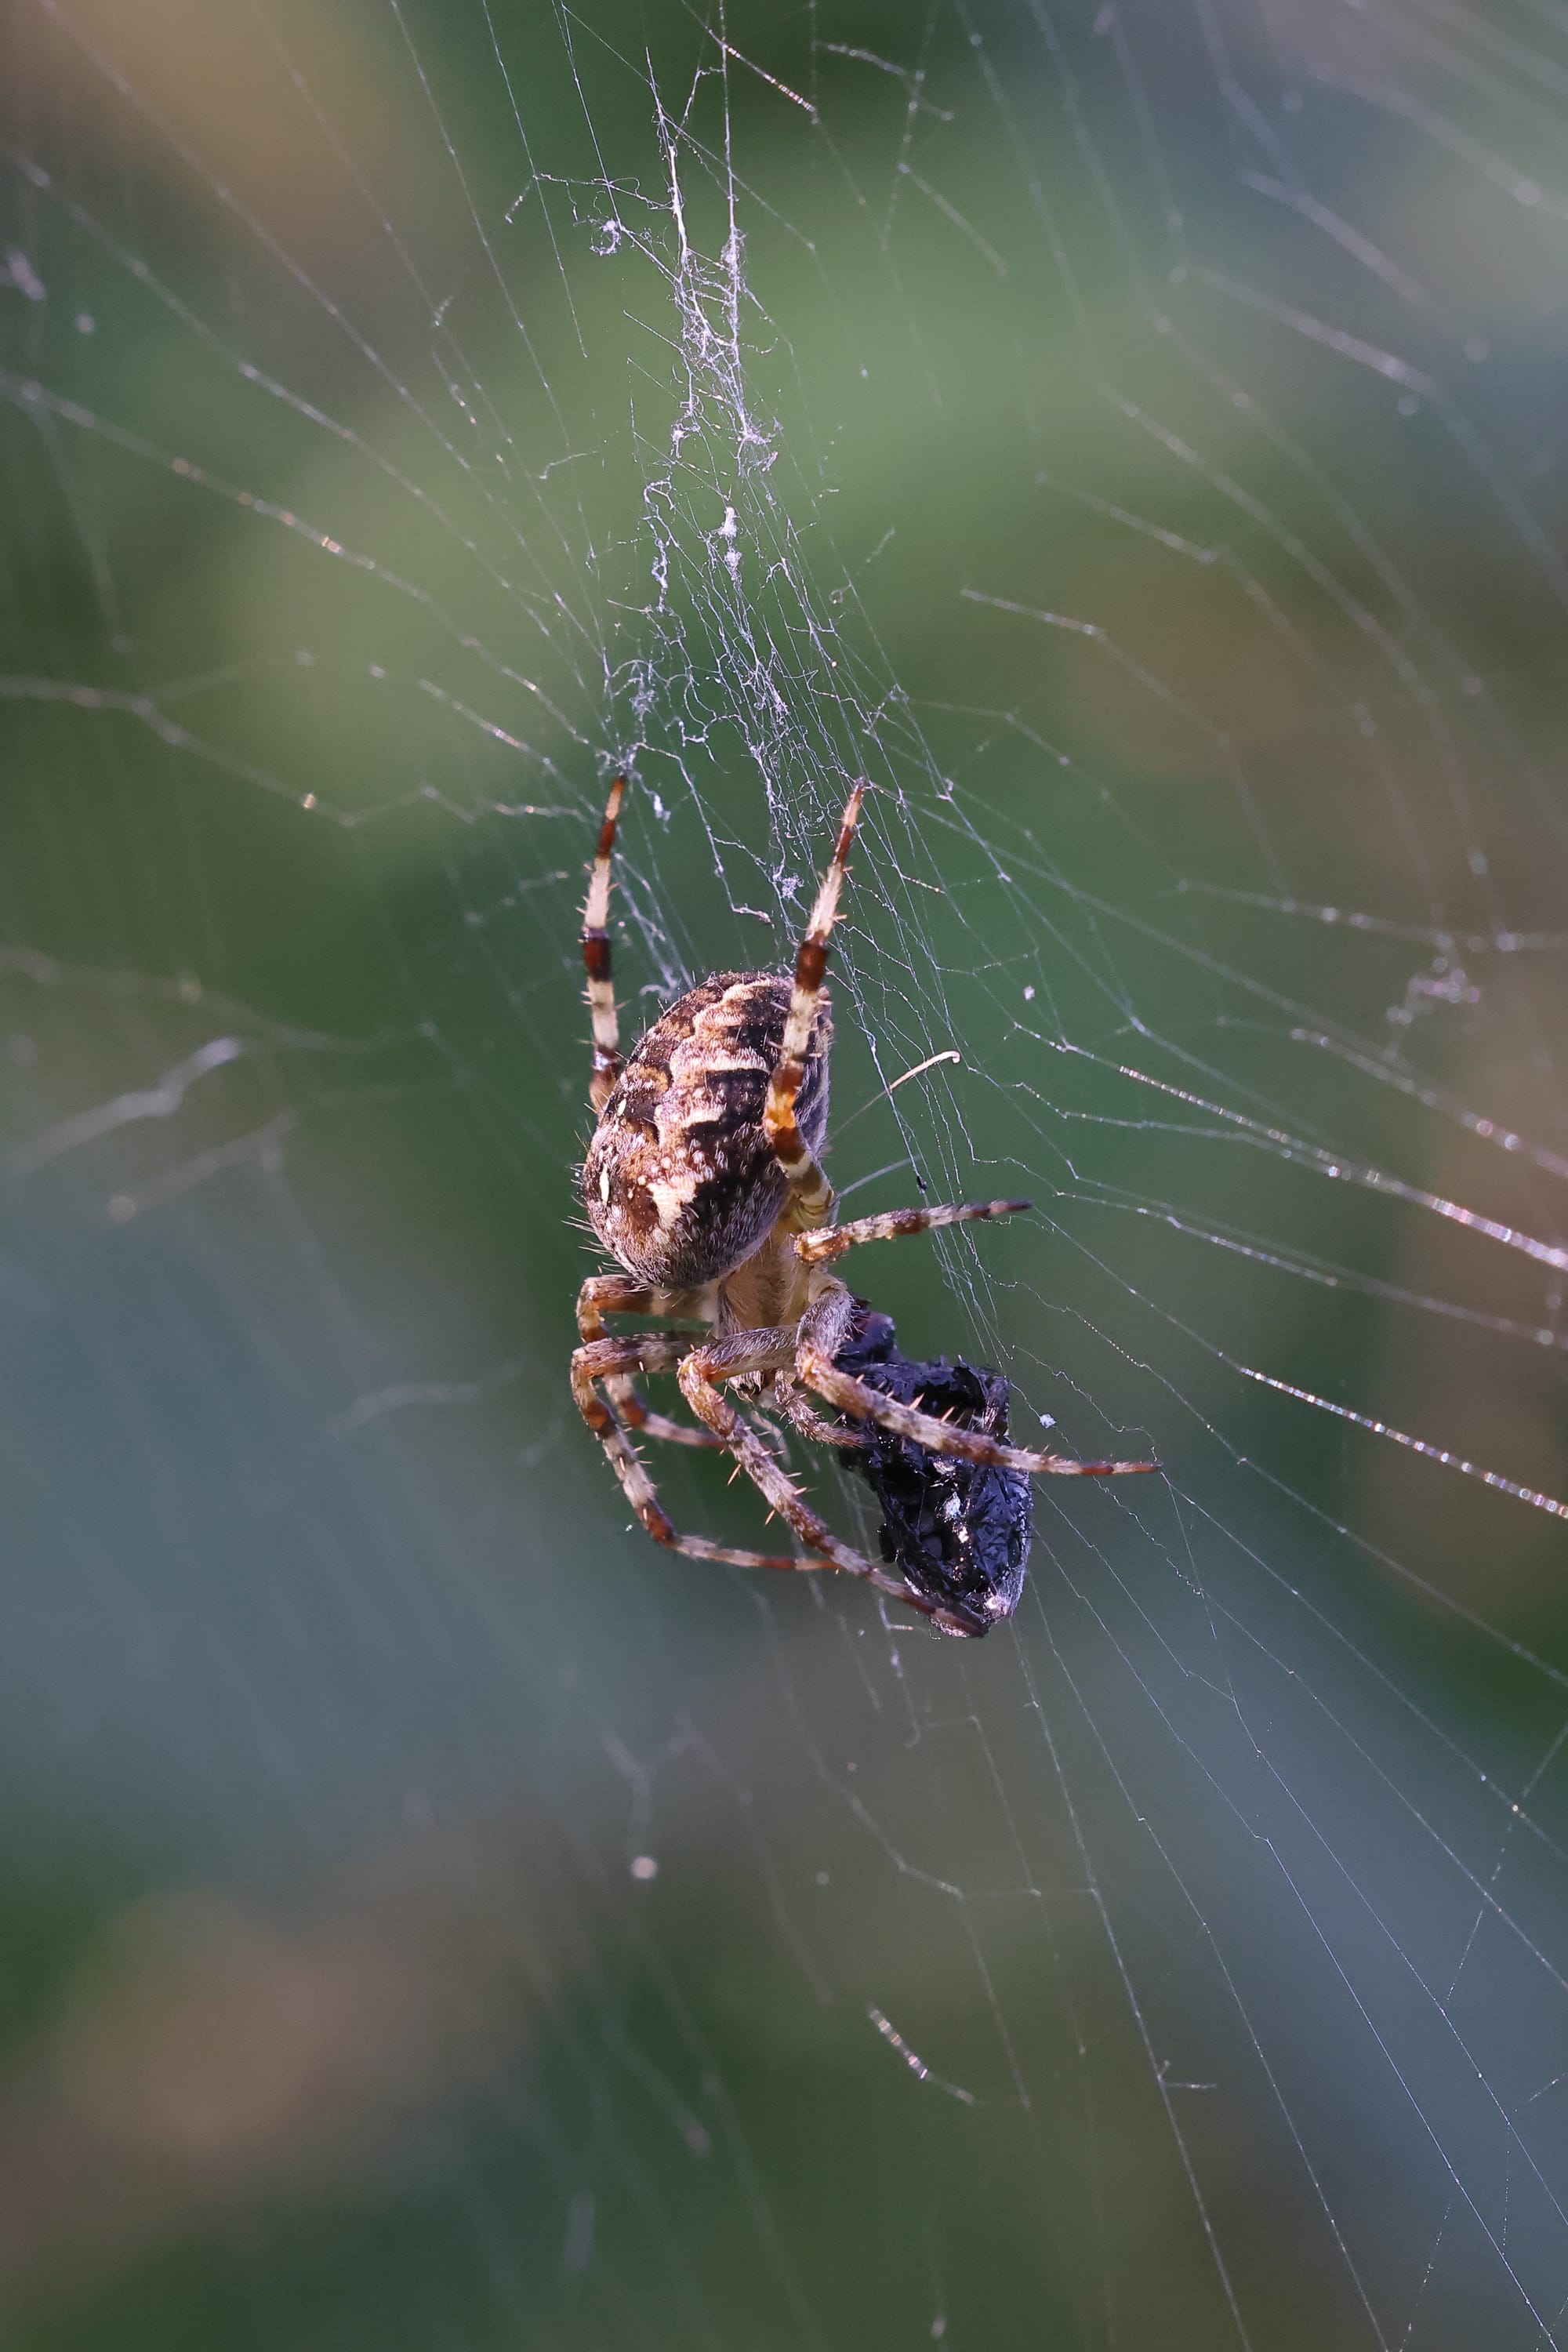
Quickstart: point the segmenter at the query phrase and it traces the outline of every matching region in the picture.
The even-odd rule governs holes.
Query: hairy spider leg
[[[794,1374],[805,1387],[858,1420],[867,1420],[929,1451],[980,1465],[1033,1475],[1102,1476],[1154,1473],[1162,1466],[1157,1461],[1085,1461],[1008,1445],[899,1402],[837,1367],[836,1359],[849,1342],[856,1301],[844,1283],[831,1277],[801,1321]],[[977,1208],[894,1212],[889,1217],[866,1219],[821,1237],[819,1242],[838,1241],[841,1246],[924,1231],[933,1223],[962,1222],[966,1215],[994,1215],[1007,1204],[989,1203]],[[819,1237],[806,1235],[796,1242],[797,1252],[805,1255]]]
[[[921,1207],[887,1212],[796,1236],[794,1246],[797,1256],[807,1265],[824,1264],[859,1244],[917,1234],[931,1229],[978,1220],[993,1220],[1027,1210],[1031,1203],[1022,1200],[1006,1200],[980,1203]]]
[[[584,905],[581,937],[586,976],[586,997],[591,1017],[594,1045],[589,1101],[595,1117],[603,1110],[622,1068],[616,1009],[612,981],[612,951],[606,923],[612,879],[612,859],[620,806],[626,785],[625,776],[614,779],[600,831],[587,898]]]
[[[833,856],[823,878],[805,932],[797,951],[792,995],[779,1055],[773,1071],[763,1114],[763,1130],[789,1184],[795,1216],[805,1226],[820,1226],[830,1213],[834,1197],[829,1181],[806,1147],[795,1118],[795,1104],[804,1079],[808,1042],[827,963],[829,942],[865,788],[864,779],[854,785],[846,806]]]
[[[929,1452],[949,1455],[978,1465],[1014,1470],[1024,1474],[1093,1477],[1156,1473],[1163,1466],[1156,1460],[1083,1460],[1006,1445],[898,1402],[858,1379],[838,1370],[828,1356],[804,1337],[795,1364],[796,1377],[819,1395],[858,1419],[867,1419]]]
[[[674,1370],[693,1353],[689,1339],[677,1335],[645,1333],[592,1342],[574,1350],[571,1365],[572,1390],[583,1419],[599,1440],[640,1524],[658,1543],[688,1556],[730,1565],[789,1571],[827,1569],[839,1564],[834,1559],[767,1554],[722,1545],[679,1532],[663,1509],[647,1469],[607,1404],[596,1393],[596,1383],[643,1372]],[[773,1459],[734,1415],[744,1436],[772,1470]]]
[[[622,1274],[589,1277],[581,1286],[577,1303],[577,1322],[582,1341],[590,1344],[607,1339],[603,1318],[605,1314],[635,1314],[681,1319],[712,1320],[712,1310],[701,1295],[659,1291]],[[621,1423],[654,1439],[703,1448],[717,1449],[722,1442],[705,1427],[677,1422],[648,1407],[631,1376],[611,1373],[603,1377],[616,1418]]]
[[[847,1428],[817,1412],[793,1378],[777,1383],[769,1402],[800,1435],[812,1442],[836,1448],[854,1448],[865,1445],[864,1433],[858,1428]]]

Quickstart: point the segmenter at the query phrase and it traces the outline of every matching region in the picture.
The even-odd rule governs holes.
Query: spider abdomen
[[[599,1242],[631,1275],[659,1288],[690,1289],[724,1277],[752,1255],[779,1219],[787,1181],[763,1128],[763,1104],[782,1045],[791,994],[789,976],[766,972],[714,974],[683,995],[648,1029],[627,1059],[598,1119],[583,1171],[581,1197]],[[831,1021],[825,992],[817,1006],[795,1114],[812,1157],[820,1156],[827,1122]]]

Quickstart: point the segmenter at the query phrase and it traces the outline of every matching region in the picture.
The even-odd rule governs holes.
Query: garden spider
[[[819,1163],[827,1123],[831,1015],[823,984],[833,926],[865,785],[854,784],[793,974],[727,971],[700,981],[655,1022],[623,1065],[606,924],[623,777],[611,786],[584,908],[582,935],[594,1044],[589,1102],[597,1120],[581,1174],[582,1199],[595,1236],[624,1271],[588,1277],[578,1295],[580,1345],[571,1360],[574,1395],[646,1530],[659,1543],[695,1559],[788,1570],[838,1568],[923,1614],[947,1634],[978,1636],[1016,1607],[1023,1578],[971,1577],[965,1590],[941,1575],[889,1574],[843,1542],[805,1502],[778,1455],[723,1391],[773,1409],[801,1435],[840,1447],[876,1440],[868,1472],[889,1454],[889,1441],[998,1472],[1100,1476],[1155,1470],[1154,1462],[1082,1462],[1008,1445],[981,1428],[938,1418],[838,1365],[860,1341],[868,1311],[828,1269],[851,1246],[1026,1209],[1022,1200],[899,1210],[833,1225],[834,1192]],[[632,1435],[725,1448],[806,1548],[805,1554],[765,1554],[679,1533],[661,1506]],[[700,1426],[693,1428],[649,1410],[636,1376],[672,1370]],[[604,1318],[614,1313],[694,1320],[712,1327],[711,1338],[650,1331],[609,1338]],[[830,1423],[806,1400],[810,1391],[848,1418]]]

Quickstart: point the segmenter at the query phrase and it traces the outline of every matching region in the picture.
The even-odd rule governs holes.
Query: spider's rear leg
[[[659,1544],[688,1556],[731,1565],[786,1570],[826,1569],[839,1564],[826,1558],[763,1554],[680,1534],[664,1510],[647,1470],[608,1405],[597,1395],[595,1384],[635,1373],[674,1369],[690,1351],[690,1339],[660,1332],[594,1341],[574,1350],[571,1367],[573,1393],[584,1421],[599,1440],[642,1528]]]
[[[832,1186],[811,1153],[796,1120],[795,1103],[805,1078],[806,1054],[827,964],[829,941],[865,787],[863,780],[854,785],[845,809],[837,842],[797,953],[791,1000],[779,1052],[771,1077],[763,1114],[763,1127],[804,1223],[818,1223],[831,1212]]]
[[[584,911],[581,939],[586,974],[586,996],[591,1016],[594,1046],[589,1100],[595,1117],[602,1111],[623,1066],[618,1042],[618,1023],[613,986],[612,956],[607,924],[614,845],[626,778],[617,776],[613,782],[600,832],[589,889]]]
[[[1036,1475],[1099,1476],[1153,1473],[1162,1466],[1155,1461],[1084,1461],[1005,1444],[973,1431],[964,1430],[886,1396],[856,1377],[838,1369],[835,1360],[849,1340],[854,1307],[853,1297],[842,1284],[833,1281],[802,1319],[795,1375],[808,1388],[858,1420],[867,1419],[926,1450],[983,1465]]]

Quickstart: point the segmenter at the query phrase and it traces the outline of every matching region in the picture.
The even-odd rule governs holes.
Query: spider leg
[[[929,1206],[888,1212],[796,1236],[795,1244],[795,1255],[806,1264],[824,1264],[859,1244],[918,1234],[934,1228],[972,1221],[995,1219],[1027,1210],[1031,1204],[1020,1199],[949,1206]]]
[[[910,1590],[900,1579],[879,1569],[840,1540],[804,1500],[784,1468],[761,1443],[721,1390],[721,1383],[752,1371],[784,1369],[795,1350],[796,1334],[793,1326],[747,1331],[687,1353],[678,1373],[683,1394],[700,1417],[721,1436],[769,1505],[826,1562],[813,1559],[808,1565],[831,1564],[924,1615],[946,1622],[946,1612]]]
[[[621,1274],[586,1278],[579,1292],[576,1317],[582,1341],[591,1344],[606,1339],[604,1315],[627,1313],[711,1321],[713,1309],[710,1298],[702,1292],[669,1292],[658,1290]],[[604,1374],[605,1386],[617,1422],[653,1439],[702,1448],[716,1448],[722,1443],[710,1430],[674,1421],[648,1407],[629,1374]]]
[[[612,954],[606,922],[612,877],[611,861],[626,778],[617,776],[613,782],[601,827],[583,920],[581,939],[586,973],[586,997],[591,1017],[594,1045],[589,1101],[595,1116],[603,1110],[622,1067],[612,974]]]
[[[853,1447],[864,1444],[863,1434],[858,1430],[842,1428],[815,1411],[793,1379],[777,1383],[773,1400],[781,1415],[801,1435],[813,1442],[837,1447]]]
[[[833,856],[824,877],[796,959],[792,996],[777,1062],[772,1074],[763,1115],[763,1129],[791,1189],[791,1196],[803,1223],[821,1223],[831,1208],[833,1192],[827,1178],[808,1150],[796,1121],[795,1105],[805,1076],[805,1055],[826,967],[830,937],[864,790],[864,781],[855,783],[846,807]]]
[[[856,1418],[868,1420],[927,1450],[980,1465],[1033,1475],[1099,1476],[1156,1472],[1161,1466],[1156,1461],[1085,1461],[1008,1445],[902,1404],[838,1369],[834,1360],[847,1343],[854,1299],[842,1284],[832,1281],[802,1319],[795,1374],[806,1387]]]
[[[595,1341],[574,1350],[571,1367],[573,1392],[583,1418],[599,1440],[642,1528],[658,1543],[685,1555],[721,1563],[791,1571],[837,1566],[830,1559],[759,1553],[680,1534],[668,1517],[641,1460],[610,1409],[598,1396],[595,1383],[634,1371],[672,1370],[690,1350],[690,1339],[675,1335],[652,1333]],[[748,1430],[743,1433],[752,1444],[759,1444]]]

